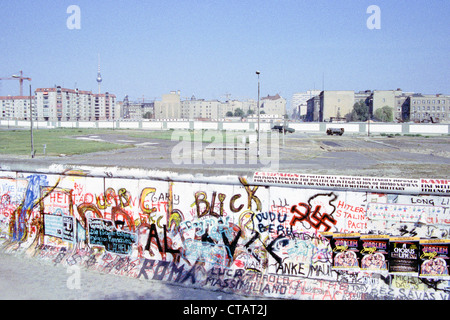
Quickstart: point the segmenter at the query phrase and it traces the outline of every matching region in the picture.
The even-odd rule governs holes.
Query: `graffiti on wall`
[[[106,177],[90,177],[79,174],[44,174],[5,172],[0,174],[0,237],[3,249],[21,251],[56,264],[77,265],[107,273],[233,292],[239,294],[296,299],[408,299],[419,296],[437,299],[449,299],[450,230],[449,199],[446,195],[413,195],[349,190],[311,189],[296,185],[282,186],[251,185],[244,177],[237,179],[235,184],[191,183],[155,180]]]

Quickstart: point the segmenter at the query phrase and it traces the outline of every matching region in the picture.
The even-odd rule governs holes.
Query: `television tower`
[[[100,95],[101,91],[101,85],[102,79],[100,71],[100,54],[98,54],[98,72],[96,81],[98,82],[98,92]]]

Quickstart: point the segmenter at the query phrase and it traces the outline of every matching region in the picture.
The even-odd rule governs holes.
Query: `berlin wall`
[[[383,299],[446,300],[450,298],[449,254],[450,240],[450,179],[410,179],[328,176],[257,172],[252,177],[186,178],[173,174],[148,171],[130,172],[86,167],[66,170],[58,168],[26,172],[1,169],[0,174],[0,223],[1,249],[6,252],[27,255],[55,264],[80,267],[116,275],[142,279],[149,282],[162,281],[180,285],[234,293],[248,296],[314,300],[364,300]]]
[[[165,120],[130,120],[125,121],[121,120],[107,121],[34,121],[33,127],[38,128],[46,128],[50,129],[57,128],[107,129],[129,129],[152,130],[214,130],[257,131],[258,126],[256,120],[246,121],[206,121],[165,119]],[[294,122],[288,122],[287,125],[298,132],[317,133],[325,133],[328,128],[344,128],[346,134],[414,134],[450,135],[450,124],[446,123],[424,123],[420,124],[412,123],[382,123],[378,122],[370,123],[361,122],[357,123]],[[0,120],[0,126],[7,127],[15,127],[30,128],[30,122],[22,120]],[[275,124],[280,124],[280,122],[271,119],[260,122],[260,131],[270,131]]]

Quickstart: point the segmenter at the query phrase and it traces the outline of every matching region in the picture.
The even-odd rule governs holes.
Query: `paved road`
[[[256,158],[256,143],[244,145],[237,143],[233,145],[228,144],[192,143],[182,144],[178,141],[151,139],[140,137],[127,136],[126,131],[119,134],[86,135],[81,138],[93,139],[129,145],[130,148],[111,151],[61,157],[41,157],[35,158],[0,156],[0,164],[7,165],[13,163],[33,164],[43,166],[54,163],[77,165],[112,166],[163,170],[194,174],[199,173],[205,176],[228,174],[235,174],[252,176],[255,170],[265,170],[323,174],[380,176],[420,178],[425,177],[446,177],[450,168],[450,136],[423,137],[369,137],[361,135],[328,136],[324,134],[302,133],[286,134],[285,139],[261,141],[261,156]],[[224,146],[240,149],[238,150],[222,150]],[[245,146],[249,150],[241,150]]]

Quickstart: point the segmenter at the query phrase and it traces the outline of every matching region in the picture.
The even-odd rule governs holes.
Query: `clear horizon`
[[[437,0],[430,2],[422,1],[350,0],[339,2],[329,0],[279,1],[126,1],[23,1],[3,0],[1,4],[0,35],[2,58],[0,77],[9,77],[23,69],[24,76],[32,77],[32,89],[59,86],[97,92],[97,62],[100,54],[102,80],[101,91],[115,94],[120,102],[127,94],[131,100],[145,99],[152,100],[172,91],[180,90],[182,100],[195,95],[198,99],[223,100],[229,94],[232,99],[257,99],[257,82],[256,69],[260,71],[261,97],[278,93],[290,103],[293,94],[310,90],[393,90],[400,88],[405,91],[427,94],[450,93],[448,80],[450,43],[449,1]],[[19,80],[0,80],[0,95],[19,95]],[[379,29],[369,29],[367,23],[373,14],[366,11],[372,4],[380,8]],[[69,29],[68,24],[73,15],[68,9],[72,4],[80,8],[79,29]],[[25,81],[24,95],[29,84]]]

